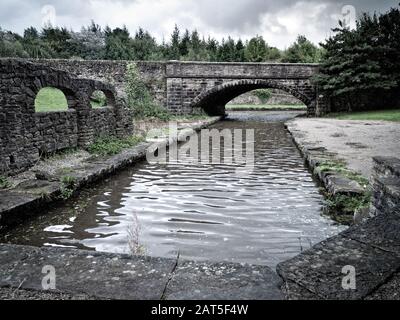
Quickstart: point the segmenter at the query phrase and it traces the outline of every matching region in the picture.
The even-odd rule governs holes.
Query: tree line
[[[211,37],[205,38],[201,36],[197,30],[191,31],[187,30],[181,31],[176,25],[168,41],[159,42],[148,32],[141,28],[132,36],[126,27],[112,29],[108,27],[104,29],[93,21],[90,25],[82,28],[80,32],[75,32],[64,28],[48,26],[39,31],[33,27],[27,28],[22,36],[10,31],[3,31],[0,27],[0,57],[85,59],[124,60],[144,60],[161,61],[165,60],[198,61],[247,62],[265,62],[269,61],[299,63],[315,63],[320,62],[323,51],[320,47],[315,45],[303,36],[298,36],[297,40],[287,49],[283,50],[270,46],[262,36],[257,36],[245,41],[228,37],[219,41]]]
[[[399,8],[393,8],[382,14],[363,14],[359,17],[354,30],[350,30],[343,22],[339,22],[339,26],[333,30],[334,34],[321,45],[325,51],[319,74],[316,81],[320,88],[330,99],[334,107],[340,111],[346,111],[396,107],[400,107],[400,15]]]

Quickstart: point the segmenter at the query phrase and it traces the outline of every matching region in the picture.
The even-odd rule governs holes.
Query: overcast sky
[[[283,49],[295,40],[298,34],[302,34],[317,44],[328,36],[331,28],[336,26],[344,5],[354,5],[357,14],[366,11],[385,12],[388,8],[397,6],[399,1],[357,0],[340,1],[326,0],[304,1],[278,0],[30,0],[0,0],[0,27],[7,30],[11,30],[22,34],[25,28],[32,25],[40,28],[44,21],[54,20],[53,11],[48,5],[55,7],[55,21],[56,25],[79,31],[82,25],[88,25],[92,19],[97,23],[103,26],[117,27],[125,24],[132,33],[140,26],[148,30],[160,41],[165,37],[167,41],[175,23],[181,28],[197,29],[204,36],[210,35],[220,39],[229,35],[236,38],[246,39],[258,34],[264,36],[269,45]]]

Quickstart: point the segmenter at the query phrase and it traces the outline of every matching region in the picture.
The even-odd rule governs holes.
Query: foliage
[[[366,192],[365,194],[354,196],[350,196],[341,194],[335,195],[327,195],[327,209],[330,214],[339,222],[346,224],[350,224],[353,220],[354,213],[358,210],[369,207],[371,200],[371,192]]]
[[[300,35],[294,44],[288,48],[284,54],[283,62],[296,63],[315,63],[320,61],[322,53],[320,49],[312,43],[304,36]]]
[[[92,144],[88,148],[89,153],[100,156],[114,155],[119,153],[125,149],[133,147],[143,141],[143,138],[139,136],[133,136],[125,138],[118,138],[110,136],[105,136],[98,139]]]
[[[10,187],[11,185],[7,178],[3,176],[0,175],[0,189],[5,189]]]
[[[323,64],[315,81],[328,97],[343,101],[347,108],[347,112],[355,109],[359,103],[358,97],[367,96],[378,103],[391,90],[398,90],[400,81],[400,65],[398,59],[400,55],[400,9],[392,8],[389,12],[379,15],[364,14],[360,17],[354,30],[349,29],[339,22],[339,27],[333,30],[335,34],[322,45],[325,51]]]
[[[65,200],[69,199],[73,195],[76,185],[76,178],[71,176],[66,175],[66,176],[61,177],[61,198]]]
[[[260,101],[264,104],[266,104],[269,99],[271,98],[272,94],[270,90],[268,89],[256,89],[258,90],[254,90],[253,92],[256,97],[260,99]]]
[[[103,107],[107,105],[107,99],[105,95],[102,91],[96,90],[98,91],[94,91],[90,99],[92,107],[95,108]]]
[[[351,223],[353,220],[354,213],[358,210],[369,207],[371,202],[371,197],[372,195],[369,180],[360,174],[347,169],[344,162],[336,160],[326,161],[322,162],[316,167],[322,172],[330,171],[339,173],[343,176],[360,184],[364,191],[362,194],[358,195],[326,194],[327,200],[327,211],[333,218],[342,223],[347,224]]]
[[[165,109],[160,106],[155,102],[150,93],[143,80],[141,79],[140,74],[135,63],[128,64],[127,77],[127,97],[128,105],[133,112],[133,114],[136,119],[154,118],[167,121],[170,117],[170,113]]]
[[[107,27],[103,29],[93,21],[90,25],[82,27],[80,32],[70,31],[65,28],[48,26],[39,31],[32,27],[26,29],[23,36],[10,32],[0,30],[0,57],[47,58],[126,60],[141,60],[146,61],[159,60],[206,61],[239,62],[281,61],[286,53],[276,48],[270,47],[262,36],[256,36],[244,42],[240,39],[234,39],[229,36],[219,41],[211,37],[203,38],[197,30],[181,32],[178,26],[175,27],[168,41],[164,41],[159,44],[149,32],[140,27],[132,37],[126,26],[114,28]],[[290,60],[294,62],[303,62],[296,61],[296,54]]]
[[[256,37],[251,39],[248,43],[245,50],[245,57],[246,61],[253,62],[260,62],[265,61],[266,56],[267,52],[267,45],[265,41],[262,36],[258,36]]]

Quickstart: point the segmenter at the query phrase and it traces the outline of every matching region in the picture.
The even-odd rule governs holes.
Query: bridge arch
[[[210,115],[220,115],[225,114],[225,105],[230,101],[243,94],[254,90],[268,88],[282,90],[294,96],[306,105],[309,109],[314,108],[314,102],[312,98],[307,95],[295,86],[286,84],[279,81],[273,80],[245,79],[241,80],[237,80],[223,83],[201,93],[194,98],[191,106],[194,110],[200,108]]]

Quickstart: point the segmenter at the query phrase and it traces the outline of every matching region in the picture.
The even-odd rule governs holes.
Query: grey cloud
[[[398,1],[354,0],[337,1],[331,0],[296,1],[290,0],[203,0],[171,0],[171,5],[175,6],[176,13],[166,17],[162,11],[154,12],[149,9],[147,23],[146,15],[139,17],[135,16],[136,12],[132,12],[132,17],[124,15],[126,21],[111,16],[107,18],[114,23],[126,24],[132,28],[139,27],[135,21],[140,20],[152,32],[166,34],[172,32],[161,25],[165,19],[175,19],[178,26],[194,28],[198,22],[202,33],[233,35],[246,37],[250,35],[259,34],[263,32],[278,33],[282,36],[288,36],[287,26],[280,24],[278,20],[278,14],[283,15],[301,2],[313,5],[325,4],[327,8],[311,19],[309,23],[320,32],[321,41],[334,25],[331,14],[339,14],[341,6],[348,4],[354,5],[358,13],[365,11],[383,11],[398,4]],[[91,1],[69,0],[35,0],[31,1],[17,0],[0,0],[0,27],[22,33],[23,29],[31,25],[41,27],[41,7],[47,4],[54,5],[57,10],[58,24],[78,30],[82,24],[88,24],[91,19],[96,19],[101,16],[103,25],[110,22],[105,20],[104,15],[94,4],[100,2],[107,5],[118,16],[118,8],[123,11],[125,7],[130,9],[134,3],[140,3],[142,7],[147,5],[147,1],[131,0],[99,0]],[[298,25],[298,32],[306,35],[307,25]],[[270,21],[261,28],[262,19],[267,13]],[[308,14],[299,10],[298,15]]]

